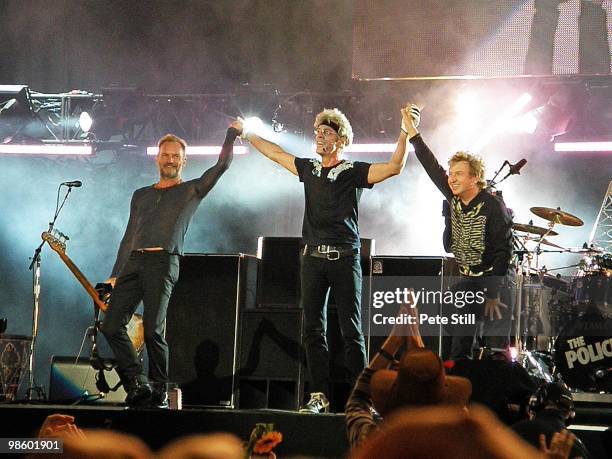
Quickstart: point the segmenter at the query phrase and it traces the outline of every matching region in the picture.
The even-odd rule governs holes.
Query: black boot
[[[168,395],[166,387],[166,383],[153,383],[152,386],[151,406],[158,408],[167,409],[169,408],[168,399]]]
[[[134,407],[139,406],[145,406],[150,403],[152,392],[151,387],[145,379],[141,379],[137,377],[131,377],[123,384],[127,394],[125,401],[126,405]]]

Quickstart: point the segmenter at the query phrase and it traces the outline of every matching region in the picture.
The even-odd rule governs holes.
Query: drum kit
[[[612,255],[595,246],[565,247],[549,240],[559,234],[555,230],[556,225],[574,227],[583,226],[583,220],[559,208],[531,207],[531,212],[547,221],[547,226],[537,226],[532,223],[513,223],[514,237],[514,261],[517,268],[515,308],[515,334],[519,361],[534,378],[544,381],[562,380],[575,391],[596,392],[612,392]],[[580,262],[574,265],[548,269],[544,266],[540,267],[541,261],[549,253],[569,253],[582,255]],[[573,275],[565,278],[553,272],[575,267]]]

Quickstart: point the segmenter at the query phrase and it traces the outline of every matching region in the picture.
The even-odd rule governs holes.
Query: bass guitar
[[[42,240],[48,243],[51,248],[57,253],[65,264],[92,299],[94,303],[95,307],[99,308],[102,312],[106,312],[108,308],[108,301],[111,295],[106,295],[103,300],[97,291],[66,253],[66,243],[67,237],[61,233],[57,231],[56,234],[49,232],[43,232],[41,236]],[[127,333],[138,354],[144,349],[144,331],[142,315],[134,313],[127,327]]]

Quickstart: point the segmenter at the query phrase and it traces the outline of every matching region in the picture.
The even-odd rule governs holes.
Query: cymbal
[[[551,236],[558,235],[558,233],[554,231],[550,231],[546,228],[537,226],[530,224],[513,223],[512,227],[513,229],[524,232],[541,235],[548,234],[546,235]]]
[[[534,214],[549,221],[559,224],[570,226],[581,226],[584,224],[581,219],[558,208],[557,209],[542,207],[533,207],[529,210]]]

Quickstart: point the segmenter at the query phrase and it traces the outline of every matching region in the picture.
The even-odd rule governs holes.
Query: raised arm
[[[420,113],[417,108],[418,115],[411,114],[411,120],[405,124],[408,139],[414,147],[416,158],[420,161],[426,172],[432,181],[438,188],[449,201],[452,197],[452,192],[448,184],[448,177],[445,169],[440,164],[433,153],[429,148],[422,138],[417,128],[420,120]]]
[[[345,407],[345,416],[347,428],[347,434],[351,448],[355,448],[364,442],[376,429],[376,424],[372,415],[372,404],[370,388],[370,380],[375,371],[392,367],[397,364],[394,356],[405,342],[408,350],[416,348],[425,348],[424,344],[420,335],[418,323],[418,310],[410,304],[401,307],[398,313],[398,317],[413,316],[415,323],[411,325],[407,324],[400,325],[396,324],[379,350],[358,378]]]
[[[277,163],[292,173],[297,176],[298,172],[295,163],[295,156],[287,152],[278,145],[263,138],[253,133],[243,133],[244,127],[241,119],[240,118],[231,125],[235,125],[243,139],[247,140],[255,148],[266,157]]]
[[[406,150],[407,138],[407,132],[405,125],[410,122],[412,113],[414,117],[418,115],[418,108],[414,105],[411,106],[407,106],[401,109],[402,122],[401,126],[400,134],[398,138],[396,148],[389,161],[385,163],[375,163],[370,166],[368,174],[368,184],[375,184],[383,181],[393,176],[400,174],[404,168],[407,157]]]
[[[233,143],[240,132],[235,125],[235,121],[228,129],[226,135],[217,163],[204,172],[196,184],[196,191],[199,197],[204,197],[211,190],[223,174],[229,167],[233,159]]]

